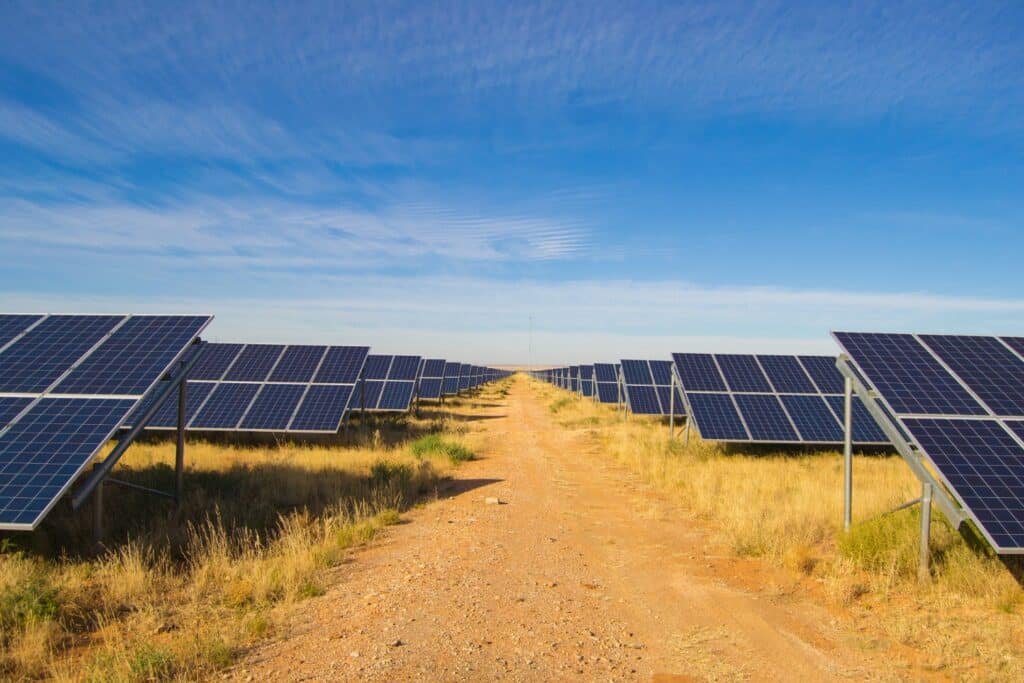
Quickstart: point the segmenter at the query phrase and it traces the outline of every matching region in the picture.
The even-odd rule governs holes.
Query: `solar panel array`
[[[802,356],[678,353],[673,355],[677,375],[681,383],[691,419],[705,440],[736,442],[839,444],[843,442],[844,380],[835,365],[835,358],[827,356]],[[853,440],[860,445],[886,445],[890,442],[858,399],[853,404]]]
[[[184,354],[212,318],[208,316],[110,315],[0,315],[0,529],[33,529],[62,496],[139,403]]]
[[[883,408],[917,447],[998,553],[1024,554],[1024,337],[847,333],[838,331],[834,335],[857,372],[877,394],[876,404]]]
[[[368,352],[368,347],[208,343],[203,355],[190,374],[186,387],[186,424],[188,430],[318,433],[336,433],[349,410],[354,389]],[[177,401],[168,401],[154,416],[146,429],[173,429],[177,427]],[[146,408],[141,405],[136,414],[141,414]]]
[[[623,394],[627,405],[634,414],[659,415],[669,415],[671,408],[676,415],[685,415],[685,409],[681,395],[676,388],[673,404],[672,399],[671,361],[651,360],[624,360],[620,363],[620,377],[623,387]]]

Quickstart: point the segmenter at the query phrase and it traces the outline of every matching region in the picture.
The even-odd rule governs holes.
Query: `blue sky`
[[[526,362],[531,316],[535,362],[575,362],[696,350],[831,351],[830,329],[1024,333],[1024,5],[1018,2],[698,3],[480,3],[181,3],[150,9],[139,3],[4,3],[0,8],[0,308],[12,311],[198,311],[217,315],[209,337],[223,340],[366,343],[381,351],[420,353],[476,362]]]

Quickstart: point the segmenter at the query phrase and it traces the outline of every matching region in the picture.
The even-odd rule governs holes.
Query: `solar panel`
[[[843,380],[835,365],[835,358],[827,356],[800,356],[684,353],[673,355],[693,421],[704,439],[735,442],[842,444],[844,436],[842,426]],[[860,445],[886,445],[889,441],[864,407],[854,403],[854,441]],[[713,393],[717,398],[706,398]]]
[[[243,383],[224,383],[218,384],[201,409],[189,424],[190,429],[235,431],[262,384],[252,382]]]
[[[600,403],[615,404],[619,403],[619,387],[618,383],[606,382],[597,382],[597,396]]]
[[[594,366],[590,365],[582,365],[580,368],[580,388],[581,394],[585,397],[592,397],[594,394]]]
[[[228,381],[261,382],[266,380],[284,351],[284,345],[251,344],[245,346],[223,378]]]
[[[13,393],[42,393],[82,359],[84,355],[127,319],[123,316],[95,316],[56,315],[48,317],[0,353],[0,392]]]
[[[443,379],[439,378],[425,378],[420,380],[418,397],[423,400],[435,400],[440,398],[442,394],[442,389]]]
[[[621,363],[622,374],[624,379],[623,396],[629,408],[634,414],[667,415],[672,407],[677,415],[685,415],[685,408],[681,399],[672,406],[670,402],[671,361],[623,359]],[[606,390],[609,397],[611,392]]]
[[[446,364],[445,360],[441,359],[424,359],[421,365],[417,396],[422,400],[438,400],[442,397]]]
[[[414,382],[417,378],[418,370],[421,356],[400,356],[395,356],[388,377],[389,380],[405,380]]]
[[[358,379],[368,355],[369,348],[364,346],[334,346],[329,348],[313,381],[314,383],[333,384],[355,384]]]
[[[383,411],[397,411],[404,412],[409,410],[414,390],[414,382],[410,381],[389,381],[384,384],[378,405],[376,410]]]
[[[163,375],[184,348],[196,335],[196,330],[203,327],[207,318],[199,316],[133,316],[106,339],[63,380],[54,388],[53,393],[74,394],[142,395],[152,384],[153,378]]]
[[[186,401],[185,424],[188,425],[212,391],[216,384],[212,382],[189,380],[187,384],[186,393]],[[173,429],[177,428],[178,390],[176,386],[171,396],[157,411],[146,425],[147,429]],[[133,425],[136,417],[145,412],[149,405],[149,401],[143,401],[140,405],[126,421],[126,425]]]
[[[468,390],[470,387],[470,380],[471,366],[468,364],[462,364],[460,369],[459,390]]]
[[[459,390],[459,385],[461,368],[461,364],[456,362],[446,362],[445,367],[443,387],[443,392],[445,396],[449,396],[456,395]]]
[[[1021,421],[1019,380],[1024,376],[1024,362],[1019,353],[1018,338],[940,335],[837,333],[833,334],[850,359],[844,366],[866,381],[873,405],[884,410],[894,423],[917,447],[914,458],[923,455],[998,553],[1024,554],[1024,432]]]
[[[307,383],[311,381],[321,362],[327,350],[327,346],[305,345],[287,346],[270,377],[271,382]]]
[[[205,316],[116,316],[54,315],[23,318],[18,323],[6,322],[8,330],[28,321],[24,328],[10,337],[0,354],[0,401],[0,511],[0,529],[33,529],[65,492],[137,405],[151,393],[163,374],[177,362],[211,319]]]
[[[251,431],[280,431],[287,430],[294,414],[305,393],[307,385],[303,384],[263,384],[239,425],[240,429]]]
[[[424,359],[421,377],[438,378],[443,378],[446,365],[445,359]]]
[[[631,411],[635,414],[661,415],[662,411],[657,394],[653,386],[643,385],[634,385],[626,384],[625,389],[628,403]]]
[[[243,348],[243,344],[209,343],[204,345],[204,350],[200,358],[193,367],[189,374],[189,379],[202,380],[220,380]]]
[[[598,382],[617,382],[618,380],[616,373],[615,364],[609,363],[594,363],[595,377]]]
[[[311,384],[293,418],[289,430],[295,432],[337,432],[349,408],[354,385],[322,384]]]

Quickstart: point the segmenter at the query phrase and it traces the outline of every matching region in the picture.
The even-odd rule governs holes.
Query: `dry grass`
[[[0,552],[0,678],[7,680],[41,679],[123,681],[200,679],[231,665],[253,643],[287,627],[291,605],[325,593],[331,569],[343,561],[349,548],[371,540],[380,529],[399,520],[399,512],[434,490],[439,479],[472,449],[464,428],[439,412],[424,419],[369,421],[342,446],[283,444],[254,446],[193,442],[188,446],[185,502],[177,513],[165,502],[107,485],[108,548],[97,554],[89,547],[91,510],[74,513],[59,507],[35,534],[6,537]],[[173,445],[167,441],[133,445],[115,471],[117,478],[165,490],[173,488]],[[414,449],[425,438],[444,447]]]
[[[933,581],[921,586],[916,578],[920,512],[916,509],[885,515],[897,505],[920,495],[919,483],[898,455],[863,455],[855,458],[854,527],[849,534],[842,533],[842,459],[839,452],[765,452],[722,447],[691,434],[689,446],[669,438],[667,425],[657,419],[630,417],[627,421],[611,407],[601,406],[538,382],[533,388],[566,428],[588,430],[604,452],[680,503],[737,555],[762,557],[807,579],[809,586],[843,616],[859,620],[873,635],[864,646],[896,653],[906,647],[917,660],[914,664],[959,678],[1024,681],[1024,592],[1015,576],[1020,570],[969,544],[934,511],[932,546]]]

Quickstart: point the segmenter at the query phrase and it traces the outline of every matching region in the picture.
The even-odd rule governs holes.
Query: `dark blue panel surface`
[[[995,337],[938,335],[922,335],[921,338],[989,408],[994,414],[1002,416],[1024,416],[1024,362]]]
[[[1018,437],[1024,440],[1024,421],[1020,420],[1008,420],[1004,422]]]
[[[831,443],[842,442],[844,438],[842,426],[828,406],[822,396],[816,395],[781,395],[780,399],[798,430],[803,441],[813,443]]]
[[[265,381],[280,357],[284,349],[284,345],[250,344],[244,348],[224,377],[225,380],[236,381],[261,382]]]
[[[62,494],[102,446],[135,404],[133,399],[52,399],[44,398],[0,437],[0,524],[33,529],[48,509]]]
[[[672,355],[685,391],[711,391],[718,392],[727,390],[726,385],[711,354],[677,353]]]
[[[0,354],[0,392],[41,393],[66,372],[88,351],[109,333],[124,318],[120,316],[91,316],[57,315],[46,319]]]
[[[355,384],[362,370],[369,351],[369,347],[349,346],[332,346],[328,350],[313,383],[324,383]]]
[[[834,335],[854,362],[862,369],[867,378],[898,414],[931,414],[984,415],[986,411],[970,395],[913,336],[906,334],[872,334],[839,332]]]
[[[653,385],[654,383],[647,361],[643,360],[621,360],[622,371],[626,385]]]
[[[651,360],[649,362],[655,385],[666,386],[671,385],[671,373],[672,361],[662,360]]]
[[[186,395],[186,415],[185,424],[189,424],[203,403],[213,390],[216,384],[212,382],[202,382],[188,381]],[[164,404],[157,411],[146,427],[164,429],[177,427],[177,413],[178,393],[176,388]],[[129,419],[129,424],[134,424],[135,416],[141,416],[144,410],[141,404]],[[143,405],[149,402],[144,400]]]
[[[630,385],[626,384],[626,391],[627,400],[631,411],[635,414],[660,415],[662,412],[657,395],[653,386],[643,385]]]
[[[22,397],[0,397],[0,430],[4,427],[27,406],[33,399]]]
[[[670,410],[675,416],[681,416],[686,414],[685,405],[683,402],[682,397],[678,389],[675,390],[675,399],[674,404],[670,403],[673,389],[669,386],[655,386],[664,415],[670,414]]]
[[[585,380],[581,380],[581,392],[583,396],[588,397],[593,396],[594,388],[594,381],[587,379]]]
[[[414,381],[387,381],[383,388],[378,405],[378,410],[401,411],[405,411],[409,410],[414,389]]]
[[[934,419],[903,419],[906,427],[921,446],[941,476],[947,481],[961,501],[972,513],[997,550],[1024,548],[1024,450],[996,420]]]
[[[440,378],[424,378],[420,380],[419,391],[419,398],[427,400],[435,400],[441,397],[443,380]]]
[[[890,442],[858,397],[854,396],[852,405],[853,437],[854,442],[881,444]],[[837,417],[842,423],[845,413],[845,400],[843,396],[830,395],[825,397]]]
[[[224,374],[242,349],[243,344],[227,343],[206,343],[202,355],[189,374],[189,379],[198,380],[220,380]]]
[[[738,441],[746,441],[750,439],[729,394],[720,393],[694,393],[688,395],[691,411],[691,415],[702,438],[709,440]]]
[[[1002,337],[1001,339],[1020,355],[1024,358],[1024,337]]]
[[[759,355],[757,357],[775,391],[779,393],[793,393],[797,394],[818,393],[815,387],[801,365],[794,356],[770,355]]]
[[[0,315],[0,347],[5,345],[24,331],[32,324],[43,316],[37,315],[11,314]]]
[[[772,392],[771,387],[757,363],[755,357],[751,355],[731,354],[716,354],[715,358],[731,391],[736,392]]]
[[[773,442],[788,441],[800,441],[799,437],[793,429],[777,397],[772,395],[738,394],[735,397],[737,405],[749,431],[752,440]]]
[[[595,377],[598,382],[616,382],[617,380],[615,365],[608,363],[598,363],[594,365],[595,373]]]
[[[423,377],[438,378],[443,377],[446,364],[443,359],[426,359],[424,363],[421,375]]]
[[[618,384],[614,382],[597,382],[598,399],[601,403],[616,404],[619,402],[619,393]]]
[[[254,383],[230,383],[219,384],[190,424],[190,429],[235,429],[261,385]]]
[[[307,392],[290,426],[291,431],[324,432],[333,433],[337,431],[347,411],[353,390],[352,385],[312,385]]]
[[[836,358],[829,356],[811,356],[805,355],[797,358],[817,386],[820,392],[824,394],[844,394],[844,379],[836,366]]]
[[[594,375],[594,365],[581,365],[579,375],[582,380],[592,380]]]
[[[141,395],[156,382],[210,321],[209,316],[133,316],[97,348],[54,389],[55,394],[94,394]]]
[[[446,377],[443,381],[443,391],[444,395],[449,396],[456,395],[459,390],[459,377]]]
[[[287,347],[273,371],[269,381],[276,382],[302,383],[311,381],[327,349],[327,346],[305,345],[293,345]]]
[[[373,380],[382,380],[386,379],[394,356],[388,355],[371,354],[367,356],[363,374],[364,379]]]
[[[420,360],[420,356],[403,356],[399,355],[395,356],[388,375],[388,379],[394,380],[416,381]]]
[[[363,380],[356,388],[355,401],[354,406],[361,409],[370,410],[375,410],[379,401],[381,392],[384,384],[384,380]]]
[[[305,392],[306,384],[264,384],[241,422],[240,428],[244,430],[283,430],[287,429],[293,415]]]

